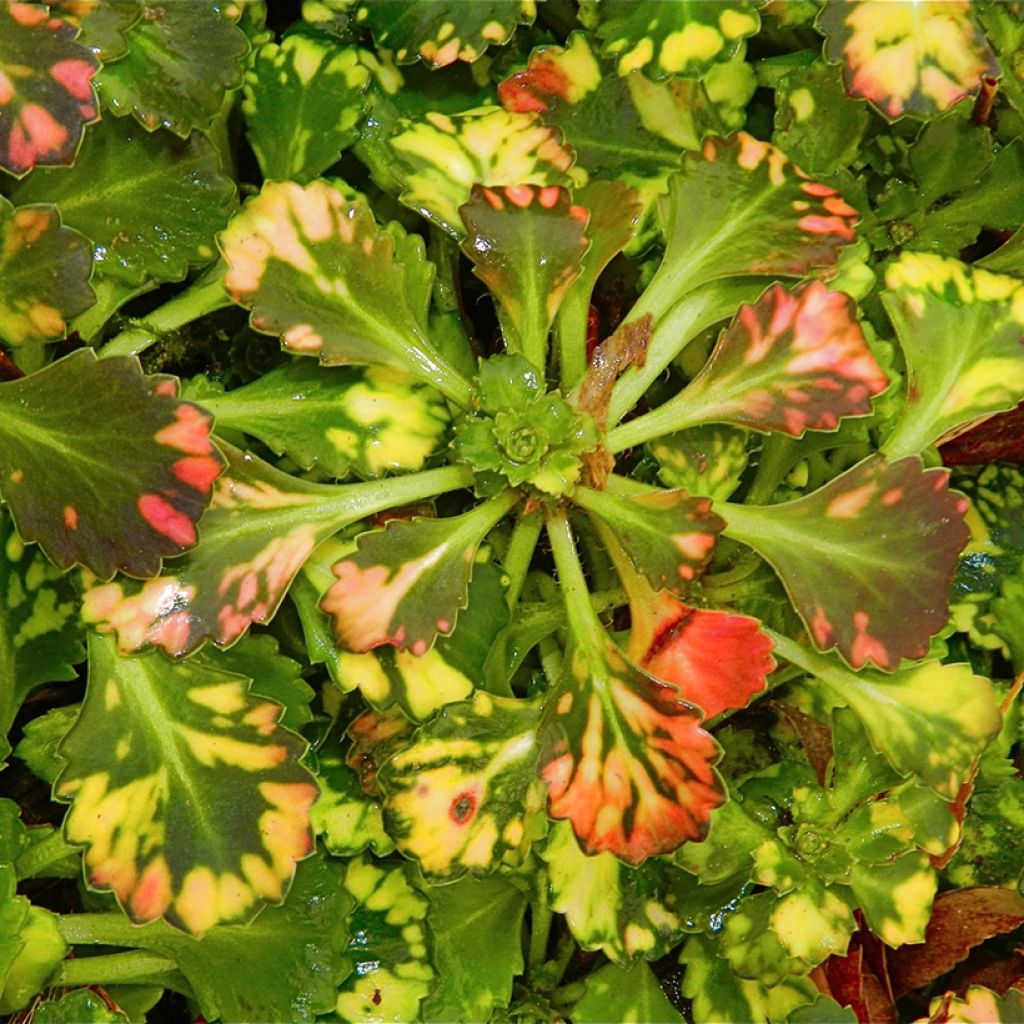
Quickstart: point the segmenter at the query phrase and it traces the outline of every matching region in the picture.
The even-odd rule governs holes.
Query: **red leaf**
[[[984,464],[997,461],[1001,462],[1024,463],[1024,403],[1015,409],[994,415],[980,424],[941,446],[940,453],[945,465]]]

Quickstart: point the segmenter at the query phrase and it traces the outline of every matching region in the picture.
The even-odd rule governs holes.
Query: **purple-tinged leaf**
[[[963,519],[969,505],[966,498],[948,489],[949,474],[941,469],[926,470],[915,456],[891,463],[872,455],[811,494],[776,506],[718,505],[726,524],[725,533],[753,547],[775,569],[819,650],[837,649],[853,667],[860,668],[871,662],[884,669],[895,669],[902,658],[919,659],[927,653],[930,638],[947,623],[949,590],[958,555],[970,536]]]
[[[91,349],[82,349],[27,377],[0,386],[0,488],[23,540],[36,541],[60,569],[82,563],[101,579],[109,579],[117,569],[141,578],[157,574],[162,557],[181,553],[197,544],[197,521],[210,502],[213,485],[224,464],[210,438],[210,419],[198,406],[178,400],[175,379],[143,376],[136,358],[114,357],[98,360]]]
[[[37,165],[68,164],[73,162],[86,124],[96,119],[98,107],[92,80],[101,64],[89,50],[75,41],[77,29],[59,17],[52,17],[46,5],[12,0],[5,0],[0,5],[0,167],[20,177]]]

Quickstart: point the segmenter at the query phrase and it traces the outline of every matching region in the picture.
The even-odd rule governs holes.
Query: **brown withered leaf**
[[[411,722],[397,709],[392,708],[384,711],[369,710],[359,715],[349,726],[348,733],[353,742],[346,760],[348,764],[359,776],[361,787],[368,796],[381,796],[377,784],[377,771],[386,759],[409,738],[414,728]],[[365,658],[377,658],[376,654],[371,653],[361,656]]]
[[[832,955],[823,966],[829,993],[841,1006],[848,1006],[852,1008],[860,1024],[896,1024],[897,1015],[886,978],[880,977],[870,962],[873,958],[867,955],[865,940],[877,941],[865,930],[860,930],[852,936],[845,956]]]
[[[1024,402],[1015,409],[994,415],[942,445],[939,451],[945,465],[985,464],[995,461],[1017,463],[1024,463]]]
[[[592,354],[588,370],[581,384],[576,404],[579,410],[588,412],[602,429],[605,425],[612,390],[618,377],[632,364],[642,368],[646,360],[647,348],[652,333],[653,318],[650,313],[637,320],[621,324],[615,332],[597,346]]]
[[[781,702],[771,701],[771,706],[785,717],[789,725],[794,729],[803,747],[809,763],[816,775],[819,785],[824,786],[827,770],[833,756],[832,730],[825,724],[796,708]]]

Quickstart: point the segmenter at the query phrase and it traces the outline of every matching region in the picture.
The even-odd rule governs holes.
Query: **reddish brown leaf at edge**
[[[940,451],[944,464],[948,466],[1001,462],[1024,463],[1024,402],[1015,409],[996,414],[942,445]]]
[[[851,939],[845,956],[832,955],[822,966],[829,994],[842,1006],[848,1006],[852,1008],[860,1024],[896,1024],[897,1016],[894,1004],[886,989],[886,984],[869,962],[863,939],[869,933],[859,930]]]
[[[833,757],[832,733],[830,727],[796,708],[781,702],[771,701],[770,705],[784,716],[796,733],[803,747],[809,763],[814,771],[819,784],[824,786],[828,767]]]

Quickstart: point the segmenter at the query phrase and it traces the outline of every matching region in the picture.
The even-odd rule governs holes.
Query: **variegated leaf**
[[[370,847],[380,857],[394,850],[394,843],[384,830],[381,801],[367,795],[361,788],[358,777],[352,768],[347,765],[339,749],[317,751],[317,773],[320,795],[312,810],[312,824],[315,833],[321,837],[328,851],[336,857],[350,857]]]
[[[378,46],[394,52],[395,60],[400,64],[420,60],[434,68],[441,68],[458,61],[473,63],[492,45],[503,46],[512,36],[518,24],[532,24],[536,10],[535,0],[476,0],[471,4],[454,0],[404,0],[398,3],[362,2],[356,12],[357,20],[368,25]]]
[[[197,543],[196,523],[209,502],[213,484],[224,463],[210,440],[210,419],[198,406],[177,400],[177,382],[172,378],[144,377],[136,358],[114,357],[98,360],[91,349],[81,349],[30,376],[0,385],[0,487],[22,539],[36,542],[62,570],[80,562],[106,580],[118,569],[142,578],[159,572],[161,556],[181,553]]]
[[[682,1024],[684,1018],[668,997],[651,968],[646,963],[638,963],[626,970],[612,963],[600,967],[585,978],[585,992],[571,1011],[574,1024],[605,1024],[609,1019],[625,1024]]]
[[[490,187],[474,185],[469,201],[458,209],[467,232],[461,247],[474,265],[474,273],[484,281],[496,303],[508,352],[522,354],[541,369],[545,364],[547,336],[568,289],[581,272],[583,256],[589,245],[586,234],[589,215],[585,208],[572,203],[568,190],[555,186],[521,185]]]
[[[365,111],[370,72],[359,60],[356,47],[346,47],[301,26],[287,32],[280,44],[268,43],[259,50],[246,77],[243,111],[246,118],[249,139],[265,179],[291,179],[303,184],[320,174],[338,160],[341,152],[358,138],[358,127]]]
[[[602,634],[602,643],[578,644],[569,650],[563,681],[547,703],[545,747],[541,773],[549,788],[549,812],[553,818],[569,820],[586,853],[610,852],[628,864],[638,865],[650,856],[670,852],[686,841],[701,840],[707,831],[709,814],[726,799],[714,766],[719,751],[712,737],[701,729],[699,709],[680,699],[675,688],[660,682],[630,664],[611,640]]]
[[[597,36],[604,42],[603,52],[616,58],[619,75],[624,76],[640,69],[655,80],[675,75],[697,78],[704,74],[716,63],[728,60],[736,53],[743,40],[759,31],[758,0],[678,0],[672,4],[655,0],[602,0],[594,6]]]
[[[460,516],[442,519],[391,520],[383,530],[361,535],[356,552],[336,563],[332,570],[337,579],[320,604],[333,618],[337,638],[348,650],[359,653],[387,644],[419,656],[427,652],[438,634],[447,635],[454,629],[458,612],[465,607],[477,549],[484,537],[519,499],[515,492],[508,491]]]
[[[883,448],[890,456],[917,453],[938,440],[954,435],[971,422],[1003,410],[1014,408],[1024,395],[1024,284],[1018,278],[992,273],[932,254],[907,252],[886,271],[886,290],[881,297],[896,329],[907,364],[907,405]]]
[[[63,337],[67,329],[66,321],[89,308],[95,301],[89,281],[92,268],[88,240],[70,227],[62,226],[59,210],[53,205],[29,205],[16,207],[0,195],[0,340],[11,346],[50,341]]]
[[[416,858],[427,876],[452,877],[467,873],[490,873],[502,863],[519,863],[529,850],[531,839],[536,838],[538,814],[543,818],[544,792],[536,771],[541,749],[536,731],[541,711],[538,703],[477,692],[471,701],[445,707],[435,719],[419,728],[412,742],[394,754],[381,769],[380,780],[386,794],[385,822],[400,851]]]
[[[90,131],[71,173],[64,169],[39,169],[11,193],[16,203],[53,202],[58,205],[65,223],[92,241],[92,257],[97,273],[133,284],[182,280],[190,268],[211,262],[215,255],[214,233],[225,225],[235,202],[235,185],[220,172],[220,157],[214,146],[198,132],[182,140],[162,130],[151,134],[134,122],[107,118]]]
[[[298,358],[233,391],[201,397],[202,405],[215,416],[219,429],[242,430],[266,444],[277,454],[286,454],[305,470],[317,466],[332,476],[342,478],[353,472],[364,480],[390,473],[421,469],[427,459],[443,447],[451,417],[440,393],[408,376],[386,368],[322,367]]]
[[[75,679],[74,665],[84,659],[84,631],[78,617],[78,595],[71,580],[54,567],[38,548],[26,546],[16,534],[6,513],[0,511],[0,733],[7,733],[24,698],[41,683]]]
[[[467,234],[458,210],[469,198],[473,184],[488,186],[535,184],[543,186],[571,184],[572,152],[563,144],[559,131],[545,126],[535,114],[510,113],[500,108],[484,107],[457,115],[429,112],[419,122],[405,121],[388,141],[396,164],[390,168],[402,186],[401,201],[461,240]]]
[[[221,108],[226,93],[243,84],[243,61],[250,48],[245,34],[235,23],[241,14],[238,4],[216,3],[157,3],[152,0],[140,0],[143,15],[124,33],[129,52],[119,60],[105,65],[96,80],[104,104],[117,116],[132,114],[150,132],[162,126],[184,138],[194,129],[207,129]]]
[[[896,947],[909,943],[923,942],[938,884],[938,880],[927,853],[912,850],[899,856],[890,863],[866,865],[854,864],[851,870],[850,885],[859,906],[871,930],[889,946]]]
[[[892,121],[906,114],[926,119],[949,108],[963,98],[978,91],[983,77],[999,75],[999,67],[983,33],[973,22],[970,0],[917,0],[913,3],[895,3],[878,0],[828,0],[818,19],[818,27],[826,35],[825,54],[830,61],[842,64],[848,93],[869,100]]]
[[[789,290],[777,285],[769,289],[754,305],[742,305],[731,325],[721,334],[708,362],[689,385],[662,406],[620,428],[609,437],[608,444],[615,451],[667,433],[706,423],[725,423],[765,432],[774,431],[800,438],[808,430],[835,430],[843,417],[868,415],[871,411],[871,399],[886,389],[889,379],[872,354],[856,317],[856,303],[842,292],[831,291],[819,282],[810,282]]]
[[[419,1017],[421,1003],[435,984],[435,972],[431,965],[432,941],[427,924],[429,905],[427,897],[412,887],[410,865],[385,863],[378,866],[365,854],[348,862],[344,887],[357,903],[348,919],[350,939],[347,952],[354,970],[339,988],[335,1009],[341,1020],[353,1024],[375,1024],[382,1021],[412,1021]]]
[[[726,524],[725,533],[751,546],[769,562],[779,576],[816,645],[824,651],[835,647],[855,669],[872,662],[881,668],[895,669],[902,658],[917,659],[927,654],[930,638],[947,623],[948,595],[958,555],[969,537],[963,519],[968,507],[966,498],[948,490],[949,473],[941,469],[925,470],[916,456],[890,462],[872,455],[812,493],[781,505],[763,506],[718,505]]]
[[[928,1024],[936,1020],[955,1021],[964,1024],[1010,1024],[1024,1017],[1024,993],[1012,986],[1001,996],[994,991],[981,985],[971,985],[963,996],[957,996],[950,992],[932,999],[927,1017],[918,1018],[915,1024]]]
[[[55,785],[55,795],[72,804],[64,826],[68,841],[86,846],[84,858],[90,886],[113,892],[133,921],[142,922],[163,918],[197,935],[217,924],[252,917],[263,904],[282,901],[297,863],[312,851],[308,811],[316,796],[315,781],[299,762],[307,744],[299,736],[278,726],[281,706],[250,695],[247,678],[194,662],[173,665],[157,653],[131,658],[119,656],[112,641],[93,635],[89,645],[89,684],[81,715],[58,749],[65,765]],[[229,831],[222,827],[226,816],[233,822]]]
[[[600,950],[614,962],[625,966],[637,958],[656,959],[664,955],[679,939],[685,928],[680,892],[672,885],[679,870],[664,860],[650,860],[638,867],[629,867],[607,851],[590,856],[581,851],[568,822],[558,822],[552,828],[540,856],[547,862],[552,908],[565,916],[572,935],[585,950]]]
[[[274,615],[293,578],[317,545],[341,528],[407,498],[412,501],[466,484],[465,473],[448,469],[430,471],[392,481],[333,486],[315,484],[284,474],[251,454],[244,454],[222,442],[229,467],[214,488],[213,506],[203,521],[203,542],[185,558],[166,566],[162,575],[143,584],[120,578],[108,584],[91,584],[83,599],[82,617],[103,633],[117,633],[119,648],[126,653],[157,645],[174,658],[189,654],[207,640],[229,647],[255,622],[266,622]]]
[[[77,29],[62,18],[52,16],[45,5],[14,0],[5,0],[0,6],[0,167],[20,177],[37,165],[69,164],[73,162],[86,124],[97,118],[97,100],[92,80],[101,65],[86,47],[75,41]]]
[[[574,500],[579,506],[605,523],[616,537],[636,569],[657,589],[665,589],[680,596],[685,595],[689,584],[702,573],[714,549],[718,535],[725,523],[712,511],[710,499],[691,497],[683,491],[657,491],[628,498],[614,497],[604,492],[580,487],[574,493]]]
[[[377,796],[381,794],[377,777],[380,767],[397,751],[406,748],[412,740],[416,726],[398,708],[390,708],[384,711],[368,710],[358,715],[349,726],[347,731],[352,741],[346,760],[350,767],[357,772],[362,790],[368,795]]]
[[[449,366],[432,345],[407,296],[407,279],[412,269],[396,257],[394,236],[376,226],[369,208],[362,202],[348,202],[342,192],[321,179],[303,187],[293,182],[268,182],[257,197],[249,201],[218,238],[228,266],[224,284],[234,300],[252,310],[251,326],[265,333],[280,335],[283,346],[294,353],[317,356],[323,364],[361,363],[398,369],[436,386],[460,404],[468,403],[468,384]]]
[[[659,464],[658,476],[665,487],[683,490],[696,495],[705,495],[714,501],[725,500],[736,490],[748,463],[747,435],[745,431],[724,425],[708,425],[662,436],[649,443],[649,452]]]

